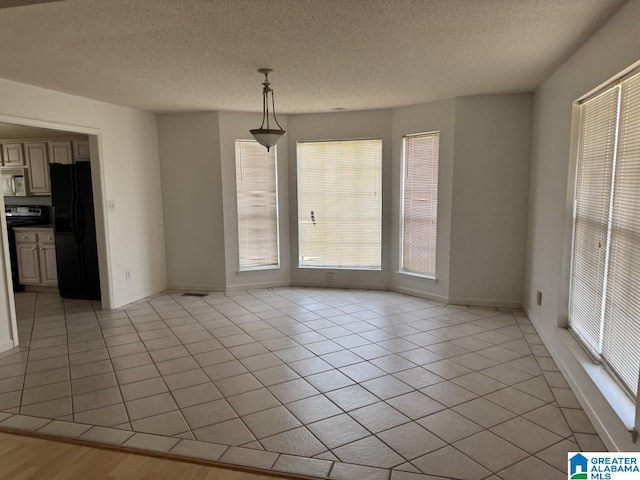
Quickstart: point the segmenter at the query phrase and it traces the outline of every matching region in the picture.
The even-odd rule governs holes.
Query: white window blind
[[[269,153],[264,147],[252,140],[236,140],[235,147],[239,256],[239,265],[241,270],[274,267],[279,266],[278,223],[276,148],[272,148]]]
[[[381,269],[382,161],[382,141],[378,139],[298,143],[298,209],[299,265],[313,267],[371,269]]]
[[[578,155],[574,217],[574,235],[569,308],[570,326],[587,347],[609,368],[632,396],[637,398],[640,367],[640,89],[640,73],[620,82],[581,105],[581,126]]]
[[[403,140],[403,161],[404,165],[403,188],[402,243],[402,271],[421,274],[435,277],[436,271],[436,249],[439,149],[439,132],[428,133],[405,136]]]
[[[637,395],[638,381],[640,366],[640,73],[622,83],[621,96],[618,146],[617,150],[611,224],[610,253],[604,321],[604,335],[603,356],[627,387]]]
[[[612,169],[615,148],[618,89],[614,87],[581,106],[581,124],[577,170],[574,216],[574,238],[571,279],[571,291],[569,308],[571,324],[574,330],[593,353],[600,354],[602,346],[602,315],[603,293]]]

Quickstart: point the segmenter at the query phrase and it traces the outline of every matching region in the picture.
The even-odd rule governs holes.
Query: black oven
[[[13,229],[17,227],[45,225],[49,224],[49,207],[43,206],[13,206],[7,205],[5,208],[5,215],[8,231],[8,240],[10,255],[10,261],[14,292],[18,292],[23,291],[25,287],[19,283],[18,266],[17,252],[14,232]]]

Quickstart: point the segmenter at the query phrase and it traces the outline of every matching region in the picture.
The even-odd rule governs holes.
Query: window
[[[580,104],[580,126],[576,178],[576,190],[574,210],[574,232],[569,300],[569,326],[582,342],[618,379],[632,397],[637,397],[640,366],[640,262],[640,73],[636,72]]]
[[[239,262],[240,270],[247,270],[279,266],[277,183],[276,149],[274,148],[269,152],[257,142],[248,140],[236,140],[235,145],[239,253]]]
[[[435,277],[436,271],[436,251],[439,143],[439,132],[432,132],[405,136],[403,140],[403,161],[402,212],[401,267],[402,271]]]
[[[360,140],[309,142],[298,143],[298,208],[299,266],[355,269],[381,269],[382,157],[382,141],[378,139]]]

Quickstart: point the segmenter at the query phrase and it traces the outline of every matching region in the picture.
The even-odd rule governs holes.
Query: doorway
[[[100,131],[96,129],[37,121],[0,115],[0,153],[2,161],[1,173],[6,185],[27,184],[26,191],[18,190],[18,195],[4,190],[0,196],[0,210],[5,213],[7,206],[15,207],[10,210],[34,215],[42,211],[47,222],[24,230],[18,239],[21,256],[16,260],[15,232],[8,228],[7,217],[3,214],[1,218],[0,253],[0,309],[7,312],[8,323],[0,325],[0,337],[12,339],[7,342],[0,342],[0,352],[20,344],[16,314],[14,286],[26,283],[25,290],[33,292],[60,292],[57,284],[56,257],[54,237],[63,229],[54,227],[54,223],[59,220],[55,214],[49,163],[59,164],[64,176],[66,171],[62,164],[69,163],[68,170],[81,171],[85,178],[78,190],[83,190],[90,206],[81,212],[76,208],[72,214],[85,225],[88,216],[93,221],[90,232],[94,243],[94,255],[82,255],[82,264],[95,263],[95,274],[93,285],[94,299],[96,290],[101,295],[100,306],[105,309],[113,308],[108,268],[107,229],[105,210],[103,175],[100,151]],[[64,285],[69,285],[70,268],[63,268]],[[13,148],[14,155],[4,155],[7,145]],[[63,191],[66,185],[55,179],[58,184],[58,192]],[[93,186],[87,192],[87,182]],[[22,268],[20,276],[14,270]],[[20,166],[20,154],[24,157]],[[66,240],[61,238],[61,247]]]

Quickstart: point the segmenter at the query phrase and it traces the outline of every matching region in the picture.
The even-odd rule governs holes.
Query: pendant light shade
[[[265,79],[263,83],[263,118],[260,128],[250,130],[250,132],[257,142],[266,147],[268,152],[271,147],[275,146],[280,139],[286,132],[281,126],[277,120],[275,112],[275,105],[273,91],[270,87],[270,83],[267,75],[273,71],[267,68],[257,70],[261,73],[265,75]],[[270,113],[279,129],[270,128]],[[269,96],[271,96],[271,112],[269,112]]]

